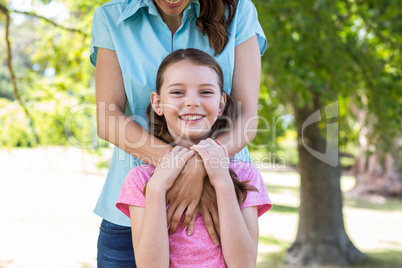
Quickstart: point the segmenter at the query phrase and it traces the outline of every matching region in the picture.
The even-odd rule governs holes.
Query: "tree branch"
[[[52,20],[38,14],[34,12],[30,12],[15,10],[9,10],[9,12],[12,12],[22,14],[29,16],[38,18],[43,20],[57,27],[67,31],[79,33],[85,37],[88,35],[86,33],[79,29],[67,27],[57,23]]]
[[[2,5],[0,3],[0,11],[4,14],[6,19],[5,26],[5,40],[7,48],[7,67],[9,71],[11,83],[12,84],[14,96],[20,104],[24,111],[27,116],[29,116],[29,112],[21,98],[16,82],[16,79],[14,71],[12,65],[12,57],[11,46],[9,38],[10,18],[8,9]]]
[[[344,50],[349,56],[356,65],[361,71],[363,78],[369,88],[374,88],[374,85],[370,77],[367,73],[368,72],[365,66],[361,61],[360,59],[355,53],[352,47],[349,46],[348,43],[344,43],[339,36],[338,32],[340,32],[335,21],[331,21],[333,22],[329,24],[334,32],[334,35],[336,39],[340,46],[344,48]],[[348,7],[348,11],[351,12],[351,10],[348,1],[344,1],[345,3]],[[316,13],[315,13],[317,17],[320,14]]]
[[[38,140],[38,135],[37,137],[36,131],[34,127],[34,123],[33,118],[30,114],[24,102],[21,97],[20,93],[18,89],[16,81],[16,77],[12,66],[12,56],[11,45],[9,37],[10,19],[9,10],[4,6],[0,4],[0,11],[4,14],[6,18],[5,27],[5,40],[7,47],[7,66],[10,74],[10,78],[13,90],[14,95],[16,99],[17,100],[24,111],[26,117],[30,119],[32,128],[36,139]]]
[[[401,49],[402,47],[402,45],[401,45],[390,38],[386,36],[378,29],[374,26],[372,24],[367,18],[368,17],[364,16],[362,12],[358,12],[356,9],[356,15],[358,15],[363,21],[368,29],[375,33],[375,34],[384,44],[388,43],[392,45],[391,46],[397,49]],[[348,0],[342,0],[347,8],[350,13],[352,9],[352,8]],[[358,5],[362,5],[363,3],[364,2],[359,2]]]

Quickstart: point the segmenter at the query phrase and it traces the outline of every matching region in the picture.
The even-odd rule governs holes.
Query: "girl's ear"
[[[151,93],[151,104],[154,111],[159,115],[163,115],[163,112],[161,108],[160,102],[160,98],[158,94],[155,91]]]
[[[223,93],[221,96],[219,107],[220,113],[220,115],[223,114],[224,109],[225,109],[227,97],[226,93]]]

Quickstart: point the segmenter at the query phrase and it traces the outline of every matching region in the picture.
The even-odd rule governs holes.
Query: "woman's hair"
[[[214,55],[216,56],[222,52],[227,43],[229,38],[229,34],[228,29],[233,19],[237,6],[237,0],[200,0],[200,14],[197,20],[196,24],[203,34],[206,34],[208,38],[210,47],[214,49],[215,51]],[[227,18],[225,13],[225,9],[227,9]]]
[[[157,73],[156,82],[156,91],[158,95],[160,95],[163,82],[163,77],[166,70],[173,64],[185,60],[197,65],[209,67],[215,71],[218,77],[218,83],[221,94],[226,94],[226,105],[221,116],[219,116],[212,127],[208,136],[213,139],[224,133],[229,132],[237,115],[236,105],[230,95],[225,93],[223,89],[224,82],[222,69],[215,59],[201,50],[189,48],[191,49],[180,49],[168,55],[161,63]],[[146,111],[149,122],[149,130],[152,135],[173,146],[175,145],[174,141],[168,130],[167,123],[165,117],[159,115],[152,109],[152,105],[150,103]],[[247,191],[258,191],[254,186],[248,185],[248,181],[239,181],[235,172],[234,173],[230,168],[229,171],[235,187],[236,195],[240,205],[243,203],[247,195]]]

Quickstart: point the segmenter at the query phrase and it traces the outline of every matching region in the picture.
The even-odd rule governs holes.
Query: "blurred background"
[[[258,267],[319,266],[402,267],[402,133],[402,58],[402,2],[398,0],[319,0],[305,1],[253,0],[268,42],[268,48],[262,59],[262,72],[259,106],[259,128],[257,136],[249,146],[253,160],[262,173],[274,206],[271,211],[260,218],[260,237]],[[100,219],[91,212],[102,187],[108,168],[113,147],[96,136],[94,68],[89,61],[92,16],[96,8],[108,1],[68,0],[64,1],[16,0],[0,0],[0,267],[96,267],[96,241]]]

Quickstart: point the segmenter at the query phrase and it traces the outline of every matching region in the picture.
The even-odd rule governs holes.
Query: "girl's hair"
[[[173,64],[185,60],[197,65],[209,67],[215,71],[218,77],[218,83],[221,94],[226,94],[226,103],[222,116],[218,117],[218,118],[212,127],[208,137],[214,139],[218,136],[224,133],[229,132],[237,115],[236,105],[230,95],[225,93],[223,89],[223,73],[220,66],[213,57],[200,50],[199,49],[188,49],[180,49],[168,55],[162,62],[158,70],[156,80],[156,91],[158,95],[160,95],[163,82],[163,77],[166,70]],[[152,135],[173,146],[175,145],[174,141],[168,130],[167,123],[164,116],[160,116],[152,109],[152,105],[150,103],[146,111],[149,122],[149,130]],[[240,205],[243,203],[247,195],[247,191],[258,191],[255,187],[248,184],[249,181],[239,181],[236,173],[229,169],[229,171],[235,187],[236,195]]]
[[[229,38],[229,34],[228,29],[234,17],[237,6],[237,0],[200,0],[200,14],[197,20],[196,24],[203,34],[206,34],[208,37],[210,47],[214,49],[215,51],[214,55],[216,56],[222,52],[227,43]],[[227,11],[227,18],[225,12],[225,8]]]

